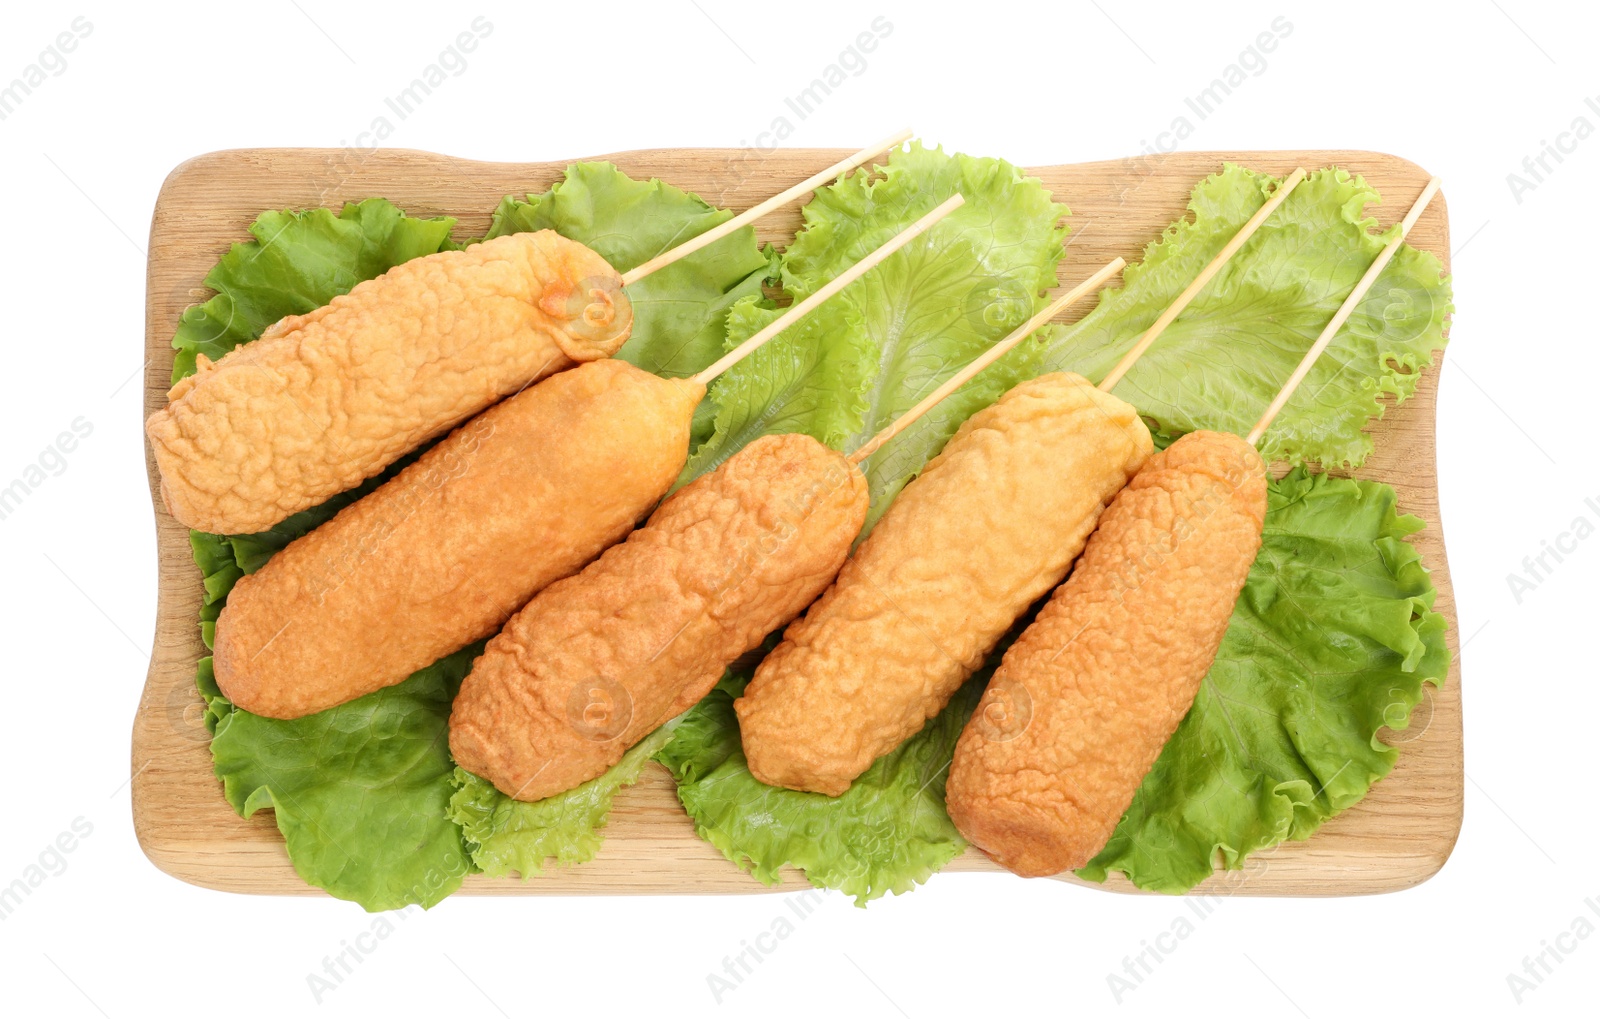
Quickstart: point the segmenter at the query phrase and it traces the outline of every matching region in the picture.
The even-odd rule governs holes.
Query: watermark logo
[[[191,742],[209,742],[212,735],[205,722],[207,707],[196,688],[191,683],[174,684],[167,698],[166,713],[171,731]]]
[[[988,742],[1002,743],[1011,741],[1022,735],[1030,725],[1033,717],[1033,702],[1026,685],[1009,674],[1001,673],[989,686],[973,720],[975,731]]]
[[[1568,156],[1575,154],[1580,144],[1596,133],[1594,125],[1587,116],[1581,114],[1571,120],[1566,130],[1556,133],[1554,140],[1540,139],[1540,147],[1536,152],[1524,157],[1520,166],[1521,172],[1507,173],[1506,182],[1517,205],[1523,204],[1525,195],[1536,190],[1558,170]],[[1590,112],[1600,118],[1600,100],[1595,97],[1585,97],[1584,101]]]
[[[93,825],[83,815],[75,819],[37,854],[36,861],[27,865],[18,877],[0,889],[0,921],[8,919],[33,892],[52,878],[64,874],[68,868],[67,856],[74,852],[94,831]]]
[[[721,1005],[727,996],[737,990],[778,947],[798,930],[798,924],[811,917],[826,897],[816,889],[810,889],[786,898],[787,912],[775,915],[765,929],[750,938],[741,939],[740,951],[723,956],[721,970],[706,973],[706,983],[716,1004]]]
[[[1124,169],[1142,178],[1154,173],[1161,163],[1195,132],[1197,123],[1209,118],[1250,79],[1264,74],[1270,66],[1268,58],[1294,31],[1295,26],[1285,16],[1277,16],[1254,40],[1205,87],[1183,100],[1185,111],[1174,118],[1166,130],[1156,134],[1154,141],[1140,139],[1140,156],[1124,159]]]
[[[315,1002],[320,1005],[327,996],[339,988],[358,971],[358,967],[399,929],[393,919],[404,921],[421,912],[421,907],[414,903],[400,909],[375,916],[365,929],[352,938],[342,939],[340,951],[323,957],[321,969],[308,971],[305,976],[307,986]],[[426,871],[422,879],[409,889],[407,897],[418,902],[437,900],[448,883],[465,875],[469,870],[466,856],[458,852],[446,852],[437,863]]]
[[[71,421],[70,430],[61,431],[50,444],[7,485],[0,489],[0,521],[11,517],[31,495],[51,478],[64,474],[69,465],[68,459],[77,449],[81,441],[93,434],[94,424],[83,415]]]
[[[1600,520],[1600,499],[1587,498],[1584,505],[1587,512],[1582,512],[1573,519],[1569,527],[1550,539],[1541,539],[1541,551],[1524,557],[1521,563],[1522,571],[1507,573],[1506,582],[1516,605],[1521,605],[1525,598],[1551,578],[1567,557],[1576,553],[1582,543],[1597,532],[1596,520]]]
[[[610,742],[621,736],[627,729],[633,714],[632,698],[625,686],[608,677],[593,677],[573,684],[567,699],[566,710],[569,726],[584,739],[595,742]]]
[[[607,353],[615,349],[630,331],[633,319],[630,299],[622,287],[620,278],[613,276],[593,276],[580,281],[563,295],[557,293],[544,309],[565,324],[568,335],[586,345]]]
[[[766,129],[756,133],[753,144],[741,139],[739,154],[729,161],[734,171],[729,181],[717,194],[715,204],[723,204],[729,193],[752,176],[772,153],[796,132],[796,122],[802,122],[812,115],[851,78],[864,74],[869,65],[868,56],[894,32],[894,26],[886,17],[878,16],[831,62],[806,87],[783,99],[784,111],[772,117]]]
[[[1506,982],[1515,1002],[1519,1005],[1542,986],[1597,930],[1595,921],[1580,913],[1572,919],[1567,928],[1549,939],[1542,939],[1539,952],[1523,957],[1521,970],[1507,972]],[[1584,904],[1595,917],[1600,917],[1600,897],[1584,899]]]
[[[973,328],[983,331],[998,331],[1005,330],[1028,319],[1033,314],[1035,297],[1021,281],[1012,277],[986,277],[971,288],[963,302],[963,317]]]
[[[340,153],[324,159],[323,171],[311,182],[318,187],[319,200],[325,201],[329,192],[337,190],[344,181],[355,174],[395,131],[396,122],[404,122],[452,78],[459,77],[471,66],[468,56],[493,33],[495,26],[486,17],[478,16],[468,25],[469,31],[463,31],[403,89],[383,99],[384,112],[372,118],[368,127],[357,133],[353,142],[340,141]]]
[[[867,54],[874,51],[881,40],[888,38],[895,26],[880,14],[870,25],[872,32],[862,31],[853,43],[840,53],[836,61],[829,63],[815,79],[793,96],[785,98],[785,104],[802,122],[851,77],[858,77],[866,71],[868,66]]]
[[[1413,706],[1399,689],[1391,689],[1390,694],[1395,699],[1386,705],[1382,714],[1383,724],[1389,731],[1387,735],[1380,734],[1379,740],[1388,746],[1395,747],[1418,740],[1429,731],[1434,717],[1435,705],[1432,685],[1424,683],[1422,687],[1422,699]]]
[[[74,52],[82,41],[92,34],[94,27],[84,16],[78,16],[69,24],[69,30],[60,32],[33,62],[24,67],[17,76],[0,86],[0,122],[12,116],[31,95],[51,78],[63,75],[70,65],[66,55]]]
[[[1385,343],[1399,344],[1408,342],[1420,336],[1433,325],[1436,295],[1426,287],[1426,281],[1419,277],[1402,276],[1397,285],[1373,286],[1351,317],[1364,321],[1372,333],[1383,337]]]
[[[1184,897],[1184,910],[1176,914],[1163,930],[1148,938],[1141,939],[1139,951],[1123,956],[1121,968],[1106,973],[1106,983],[1115,1003],[1119,1004],[1156,974],[1160,966],[1200,930],[1200,925],[1212,917],[1223,902],[1270,868],[1270,856],[1277,851],[1276,845],[1272,850],[1247,856],[1239,869],[1221,871],[1212,880],[1220,889],[1214,893],[1191,894]]]
[[[325,997],[337,989],[356,972],[356,968],[378,949],[398,928],[389,917],[394,916],[403,921],[421,909],[414,905],[373,918],[367,929],[355,935],[353,939],[342,939],[340,952],[323,957],[321,972],[314,971],[306,973],[306,982],[316,1004],[322,1004]]]

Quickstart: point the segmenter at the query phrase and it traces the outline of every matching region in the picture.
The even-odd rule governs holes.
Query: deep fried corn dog
[[[1187,713],[1220,645],[1238,596],[1259,548],[1266,509],[1265,467],[1248,442],[1230,433],[1198,431],[1154,456],[1107,508],[1077,567],[1006,654],[957,745],[947,787],[947,808],[961,833],[1008,869],[1026,876],[1043,876],[1081,867],[1104,846],[1169,737]]]
[[[1135,410],[1074,374],[1056,372],[1024,383],[966,421],[944,449],[900,495],[821,599],[787,630],[784,641],[763,661],[736,707],[751,774],[768,784],[838,795],[874,761],[920,729],[949,699],[1029,605],[1061,581],[1108,502],[1151,454],[1151,438]]]
[[[406,453],[535,380],[582,362],[611,356],[629,336],[633,314],[619,275],[599,254],[550,230],[508,235],[458,251],[441,252],[407,261],[307,314],[287,317],[214,363],[201,356],[198,372],[171,388],[168,406],[150,417],[145,428],[162,478],[163,499],[173,516],[186,526],[227,535],[261,530],[374,476]]]
[[[536,800],[564,791],[604,772],[635,742],[706,695],[730,663],[797,615],[832,580],[864,522],[868,501],[866,479],[845,457],[804,435],[759,438],[718,468],[675,493],[634,533],[578,574],[545,588],[516,614],[475,663],[453,706],[450,742],[455,761],[517,799]]]
[[[239,708],[270,717],[293,719],[398,682],[441,657],[493,633],[539,589],[578,570],[631,529],[666,492],[682,467],[695,407],[705,388],[689,380],[664,379],[608,358],[564,372],[501,403],[454,432],[391,480],[279,552],[259,571],[238,581],[216,625],[215,669],[219,687]]]

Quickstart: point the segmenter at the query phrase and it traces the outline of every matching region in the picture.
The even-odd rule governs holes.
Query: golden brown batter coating
[[[261,570],[238,581],[216,625],[215,669],[220,688],[238,707],[273,718],[301,717],[384,687],[496,630],[539,589],[576,572],[631,529],[669,489],[685,462],[693,411],[705,389],[692,381],[663,379],[614,359],[582,364],[499,404],[444,439],[397,476],[275,555]]]
[[[806,435],[767,435],[666,500],[645,525],[578,574],[539,592],[486,647],[464,682],[450,718],[450,749],[459,764],[519,800],[541,800],[599,775],[654,728],[708,694],[729,664],[793,618],[835,577],[867,515],[867,481],[846,458]]]
[[[1043,876],[1081,867],[1103,848],[1164,745],[1184,717],[1217,653],[1239,592],[1258,551],[1266,508],[1265,465],[1246,441],[1228,433],[1194,432],[1153,457],[1107,509],[1075,570],[1007,653],[958,743],[946,790],[949,812],[962,834],[1003,865],[1023,876]]]
[[[1078,375],[1057,372],[1024,383],[967,420],[945,448],[900,495],[841,571],[837,580],[766,658],[736,706],[751,774],[769,784],[838,796],[876,759],[921,729],[945,704],[1022,613],[1063,578],[1106,504],[1151,454],[1149,431],[1131,406],[1098,390]]]
[[[363,482],[421,444],[541,377],[615,352],[628,337],[633,317],[618,274],[599,254],[550,230],[517,234],[408,261],[308,314],[288,317],[214,363],[201,356],[198,372],[173,386],[167,407],[150,416],[146,429],[162,479],[162,493],[169,512],[186,526],[225,535],[259,531]]]
[[[488,645],[463,684],[451,716],[451,750],[458,763],[519,800],[536,800],[562,792],[604,772],[635,742],[706,695],[730,663],[798,614],[834,577],[863,523],[869,503],[865,479],[846,458],[805,435],[764,436],[669,498],[640,529],[577,575],[552,585],[529,602]]]

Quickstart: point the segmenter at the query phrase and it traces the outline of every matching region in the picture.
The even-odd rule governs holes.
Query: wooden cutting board
[[[1441,363],[1434,363],[1409,401],[1372,426],[1377,450],[1356,474],[1395,486],[1402,510],[1424,518],[1428,527],[1413,538],[1438,588],[1437,608],[1449,622],[1448,642],[1455,656],[1446,685],[1419,704],[1409,731],[1388,736],[1403,746],[1398,765],[1360,804],[1331,821],[1315,837],[1254,856],[1242,872],[1219,873],[1195,890],[1204,894],[1339,895],[1391,891],[1420,883],[1444,865],[1460,830],[1463,796],[1459,636],[1442,532],[1435,469],[1435,395]],[[218,152],[187,161],[172,172],[159,194],[150,234],[146,328],[145,415],[165,405],[173,353],[169,345],[182,309],[209,296],[202,278],[261,210],[306,208],[382,195],[416,216],[457,216],[457,236],[482,235],[501,196],[543,191],[559,178],[568,161],[522,164],[478,162],[422,152],[272,149]],[[214,776],[193,675],[204,650],[196,624],[202,581],[190,554],[187,531],[163,511],[147,444],[146,459],[158,537],[159,601],[153,656],[133,731],[131,768],[134,823],[143,850],[160,869],[189,883],[236,892],[322,895],[295,875],[270,811],[243,821],[230,809]],[[1193,184],[1228,160],[1274,174],[1337,165],[1363,175],[1386,199],[1376,213],[1384,226],[1397,220],[1424,186],[1429,174],[1411,162],[1370,151],[1187,152],[1141,159],[1030,168],[1072,212],[1070,241],[1058,277],[1076,282],[1114,256],[1136,260],[1145,244],[1183,213]],[[618,794],[599,858],[576,868],[554,869],[528,882],[471,876],[462,890],[468,894],[756,892],[764,888],[696,836],[665,770],[651,763],[642,782]],[[844,150],[793,149],[768,153],[734,150],[647,150],[604,156],[634,178],[658,177],[726,208],[743,209],[845,156]],[[1409,242],[1450,263],[1447,216],[1442,195],[1416,225]],[[800,224],[798,203],[758,223],[759,239],[786,246]],[[945,871],[998,870],[973,848]],[[781,888],[805,886],[803,875],[791,871]],[[1118,874],[1102,888],[1133,890]],[[1079,318],[1093,303],[1085,301],[1061,320]]]

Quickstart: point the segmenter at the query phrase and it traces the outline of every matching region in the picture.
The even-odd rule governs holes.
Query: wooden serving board
[[[1219,873],[1195,890],[1201,894],[1336,895],[1385,892],[1418,884],[1437,872],[1452,851],[1462,818],[1463,782],[1459,639],[1441,526],[1435,467],[1435,397],[1441,362],[1434,363],[1409,401],[1372,426],[1377,450],[1357,474],[1395,486],[1402,510],[1423,517],[1428,527],[1413,538],[1438,588],[1437,608],[1449,622],[1448,642],[1455,656],[1446,685],[1419,704],[1395,770],[1364,799],[1309,839],[1254,856],[1243,872]],[[149,247],[144,414],[165,405],[173,353],[169,345],[182,309],[208,296],[203,276],[262,210],[330,206],[374,196],[387,197],[414,215],[458,217],[457,236],[482,235],[501,196],[544,191],[569,163],[485,163],[407,150],[268,149],[218,152],[184,162],[166,180],[154,210]],[[214,776],[194,680],[196,661],[205,653],[196,624],[202,580],[190,554],[187,531],[163,510],[147,444],[146,458],[159,541],[159,603],[153,655],[133,730],[131,768],[135,831],[146,854],[160,869],[189,883],[236,892],[322,895],[295,875],[270,811],[242,821],[229,807]],[[1058,278],[1077,281],[1114,256],[1137,259],[1144,245],[1183,213],[1192,186],[1227,160],[1276,174],[1334,165],[1362,174],[1386,199],[1376,213],[1385,225],[1398,219],[1424,186],[1429,174],[1406,160],[1370,151],[1199,152],[1029,169],[1072,211],[1070,241]],[[469,877],[462,891],[476,894],[756,892],[764,888],[696,836],[665,770],[651,763],[641,783],[618,794],[599,858],[576,868],[554,869],[535,879]],[[762,154],[737,150],[649,150],[604,156],[634,178],[658,177],[722,206],[741,210],[845,156],[844,150],[792,150]],[[1443,198],[1435,199],[1409,238],[1450,265],[1447,217]],[[797,203],[758,223],[759,240],[786,246],[801,222]],[[946,871],[997,870],[973,848]],[[1099,888],[1134,890],[1119,874]],[[792,871],[781,888],[805,886],[804,876]],[[1093,302],[1084,302],[1063,320],[1080,317]]]

